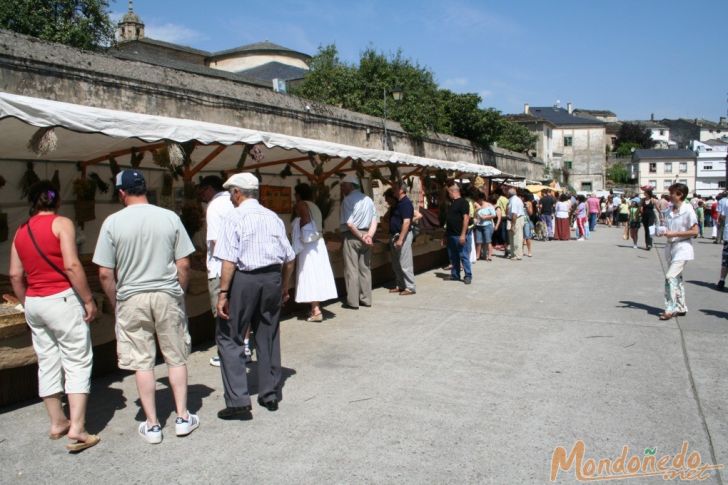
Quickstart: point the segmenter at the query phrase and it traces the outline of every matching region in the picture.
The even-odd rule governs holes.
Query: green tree
[[[23,34],[88,50],[98,50],[113,44],[115,30],[108,13],[108,0],[3,0],[0,4],[0,28],[11,30]]]
[[[310,63],[310,70],[303,82],[293,89],[291,93],[310,99],[378,117],[385,116],[385,93],[387,93],[386,110],[386,119],[397,121],[408,134],[417,139],[423,139],[429,130],[467,139],[479,147],[486,148],[496,141],[503,147],[521,152],[533,147],[536,138],[530,136],[525,128],[505,121],[497,110],[479,108],[482,98],[474,93],[459,94],[445,89],[439,89],[430,70],[404,57],[401,52],[388,56],[369,48],[361,54],[358,66],[348,64],[340,60],[335,44],[321,47]],[[395,88],[403,89],[404,97],[396,103],[388,93]]]
[[[633,147],[647,149],[654,147],[655,143],[652,139],[650,130],[637,123],[623,123],[618,131],[616,144],[618,153],[621,146],[624,145],[630,145],[629,149]]]
[[[630,182],[630,174],[628,169],[620,161],[611,166],[607,171],[607,178],[613,182],[617,184],[624,184]]]
[[[517,152],[524,153],[535,147],[537,136],[530,133],[526,127],[517,123],[502,118],[501,123],[502,128],[498,138],[498,146]]]

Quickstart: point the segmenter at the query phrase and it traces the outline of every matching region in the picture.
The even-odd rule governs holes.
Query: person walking
[[[584,241],[587,236],[588,224],[588,210],[586,198],[582,195],[578,195],[577,200],[577,205],[575,211],[575,215],[577,226],[577,241]]]
[[[498,214],[498,210],[491,201],[487,200],[484,194],[478,196],[480,204],[476,214],[475,233],[476,252],[479,258],[485,259],[487,261],[492,261],[493,250],[493,246],[492,242],[495,224],[500,223],[500,217]],[[491,196],[491,200],[497,203],[497,199]],[[482,255],[484,245],[485,247],[485,256]]]
[[[508,198],[504,195],[502,186],[496,192],[498,194],[498,198],[496,205],[500,210],[503,218],[499,227],[496,231],[499,237],[500,244],[502,244],[504,252],[504,257],[509,257],[509,242],[508,233],[507,214]]]
[[[446,217],[445,236],[442,242],[442,246],[447,247],[450,264],[450,281],[460,281],[460,271],[462,266],[464,273],[463,283],[471,284],[472,280],[472,274],[470,258],[470,248],[468,244],[467,232],[470,218],[470,210],[468,201],[461,196],[461,190],[459,185],[454,181],[449,181],[447,188],[447,194],[451,201]]]
[[[601,204],[600,200],[596,195],[596,193],[592,193],[586,201],[587,206],[588,210],[588,233],[592,232],[596,230],[597,223],[601,213]]]
[[[344,277],[347,294],[346,301],[341,307],[354,310],[358,309],[360,305],[367,307],[372,306],[371,253],[378,222],[378,216],[372,199],[361,192],[361,183],[355,175],[348,175],[341,181],[341,190],[344,197],[341,206],[341,215],[340,220],[343,239]]]
[[[115,310],[118,364],[121,369],[134,371],[138,392],[146,419],[138,428],[139,435],[150,444],[159,444],[163,438],[161,425],[158,419],[156,405],[156,382],[154,372],[156,357],[155,333],[167,367],[176,409],[175,432],[177,436],[186,436],[199,427],[200,421],[198,416],[189,412],[187,408],[188,375],[186,366],[191,344],[185,307],[184,294],[188,286],[190,269],[189,256],[195,249],[179,217],[172,211],[148,203],[146,182],[140,170],[130,169],[117,174],[115,185],[124,208],[106,218],[102,225],[92,261],[99,266],[100,282],[108,299]]]
[[[66,446],[70,452],[78,452],[95,445],[100,441],[99,436],[87,434],[85,420],[93,358],[89,324],[96,317],[97,308],[77,253],[75,227],[71,220],[56,214],[60,204],[60,193],[50,181],[41,181],[34,184],[29,190],[30,219],[19,227],[13,240],[10,253],[9,276],[14,293],[23,306],[38,364],[38,379],[39,395],[43,401],[50,420],[49,439],[56,440],[66,435],[73,441]],[[70,421],[65,415],[61,400],[64,390],[67,396],[70,412]]]
[[[274,212],[258,203],[259,181],[252,173],[238,173],[231,176],[223,185],[231,193],[231,200],[235,208],[224,221],[221,236],[216,245],[214,256],[222,260],[222,269],[217,309],[219,317],[216,339],[221,360],[221,370],[226,407],[218,412],[218,419],[252,420],[252,410],[243,351],[243,337],[251,326],[255,344],[257,364],[258,404],[270,411],[276,411],[281,397],[280,313],[282,304],[289,300],[289,284],[294,268],[295,254],[288,240],[283,222]]]
[[[639,205],[636,201],[632,201],[629,210],[629,216],[628,225],[630,237],[632,238],[633,244],[633,248],[636,249],[638,248],[638,233],[640,228],[642,224]]]
[[[662,231],[658,231],[659,235],[667,238],[667,243],[665,247],[665,253],[666,262],[669,266],[665,276],[664,292],[665,296],[665,311],[659,315],[660,320],[668,320],[677,315],[685,315],[688,310],[685,298],[685,293],[682,276],[686,263],[694,259],[694,252],[691,239],[698,235],[698,221],[694,210],[691,204],[685,203],[688,193],[688,186],[679,182],[670,186],[669,189],[672,206],[665,219],[665,226],[661,227]]]
[[[538,216],[533,194],[529,192],[522,192],[520,196],[524,205],[526,216],[524,219],[524,228],[523,232],[524,244],[527,250],[526,257],[532,257],[532,242],[535,229],[535,225],[534,221],[537,220]]]
[[[726,202],[726,192],[723,192],[716,197],[716,202],[714,205],[714,210],[715,214],[713,218],[716,226],[717,226],[717,230],[715,230],[716,237],[715,238],[714,243],[718,244],[724,242],[725,219],[721,219],[721,209]]]
[[[306,322],[322,322],[324,319],[320,304],[323,301],[334,299],[338,297],[335,281],[329,258],[328,251],[323,236],[323,218],[320,210],[313,200],[313,191],[310,185],[301,182],[294,189],[296,202],[295,209],[296,219],[292,222],[293,231],[294,251],[298,248],[296,259],[296,287],[295,302],[300,303],[310,303],[310,312]]]
[[[618,217],[619,225],[624,228],[623,235],[623,239],[625,240],[629,239],[630,204],[628,202],[628,198],[626,197],[621,199],[619,207],[619,213]]]
[[[544,189],[543,194],[538,204],[540,208],[541,215],[541,219],[545,224],[547,228],[547,236],[548,240],[553,240],[554,236],[554,210],[557,202],[554,196],[552,195],[550,190]]]
[[[555,206],[555,218],[556,222],[555,229],[555,240],[567,241],[571,239],[570,219],[571,205],[568,194],[562,193],[560,196],[558,201]]]
[[[396,286],[389,292],[397,293],[401,296],[409,296],[416,294],[416,288],[414,276],[413,254],[412,249],[413,235],[411,230],[414,217],[414,207],[403,188],[400,182],[393,182],[390,190],[395,202],[389,213],[389,241],[392,254],[392,266],[395,274]]]
[[[704,237],[705,212],[704,204],[702,200],[698,200],[697,207],[695,207],[696,215],[698,219],[699,227],[699,237],[702,238]]]
[[[654,227],[658,221],[656,203],[651,187],[643,187],[645,196],[640,205],[640,209],[643,228],[644,226],[646,250],[651,250],[653,243],[652,238]]]
[[[208,274],[208,289],[211,301],[211,310],[216,322],[217,318],[217,303],[220,286],[220,278],[222,262],[214,256],[214,248],[220,234],[222,223],[225,217],[233,208],[229,193],[223,187],[223,181],[219,176],[211,175],[203,178],[197,188],[198,198],[207,205],[206,214],[206,262]],[[249,335],[245,335],[245,353],[246,359],[251,360],[252,354],[249,344]],[[219,355],[210,358],[210,366],[220,367]]]
[[[511,255],[509,259],[514,260],[521,260],[523,255],[523,239],[525,219],[525,208],[522,200],[518,196],[515,188],[510,188],[508,192],[509,198],[507,209],[507,216],[511,223],[509,235],[509,251]]]
[[[728,273],[728,224],[726,223],[728,220],[728,197],[724,196],[721,200],[718,208],[719,218],[719,222],[723,228],[723,244],[721,264],[720,277],[716,287],[719,291],[723,291],[725,287],[725,280]]]

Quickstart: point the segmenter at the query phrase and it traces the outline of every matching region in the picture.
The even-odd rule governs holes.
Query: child
[[[705,221],[704,216],[705,212],[704,203],[702,200],[699,200],[697,205],[696,212],[699,228],[699,237],[703,239],[704,223]]]
[[[633,241],[633,248],[636,249],[638,248],[637,244],[638,238],[638,232],[642,224],[641,219],[640,209],[638,203],[632,200],[629,210],[629,229],[631,237]]]

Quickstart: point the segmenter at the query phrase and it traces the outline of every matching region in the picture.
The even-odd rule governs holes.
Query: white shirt
[[[557,218],[568,218],[570,210],[571,204],[567,201],[559,201],[556,205],[555,213]]]
[[[354,190],[346,196],[342,202],[340,222],[342,226],[342,230],[349,230],[346,226],[349,223],[353,224],[356,228],[364,230],[368,229],[371,225],[373,221],[378,220],[377,212],[372,199],[365,195],[360,190]]]
[[[724,227],[723,240],[728,242],[728,197],[723,197],[719,202],[718,211],[719,219],[721,215],[725,218],[726,223]]]
[[[522,200],[516,194],[510,197],[507,208],[507,216],[509,220],[514,214],[519,217],[525,215],[525,208]]]
[[[683,201],[678,212],[670,209],[665,218],[665,223],[667,231],[676,232],[682,232],[689,231],[694,225],[698,224],[697,216],[691,204]],[[665,248],[665,256],[668,262],[677,261],[689,261],[694,259],[694,251],[692,243],[692,238],[668,238],[668,243]]]
[[[212,279],[221,275],[222,262],[213,256],[213,242],[219,239],[224,218],[234,207],[230,199],[230,195],[227,191],[223,191],[216,194],[207,206],[206,213],[206,220],[207,228],[206,232],[207,252],[207,261],[208,278]]]
[[[247,199],[239,206],[229,213],[224,219],[220,237],[215,246],[214,256],[224,261],[234,262],[240,271],[251,271],[269,266],[286,263],[295,259],[295,254],[287,237],[283,221],[272,211],[264,207],[255,199]]]

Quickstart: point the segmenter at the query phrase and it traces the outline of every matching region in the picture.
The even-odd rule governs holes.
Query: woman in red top
[[[9,273],[14,292],[25,308],[26,321],[31,329],[33,345],[38,359],[39,396],[43,398],[51,423],[49,437],[56,440],[67,434],[72,441],[66,446],[70,452],[77,452],[99,443],[99,437],[87,433],[85,429],[85,413],[90,384],[92,357],[90,333],[88,323],[95,318],[97,311],[84,271],[77,254],[74,223],[69,219],[55,215],[61,201],[57,190],[49,181],[41,181],[31,187],[29,198],[31,204],[30,219],[17,230],[11,249]],[[61,395],[65,391],[69,397],[70,421],[62,409]]]

